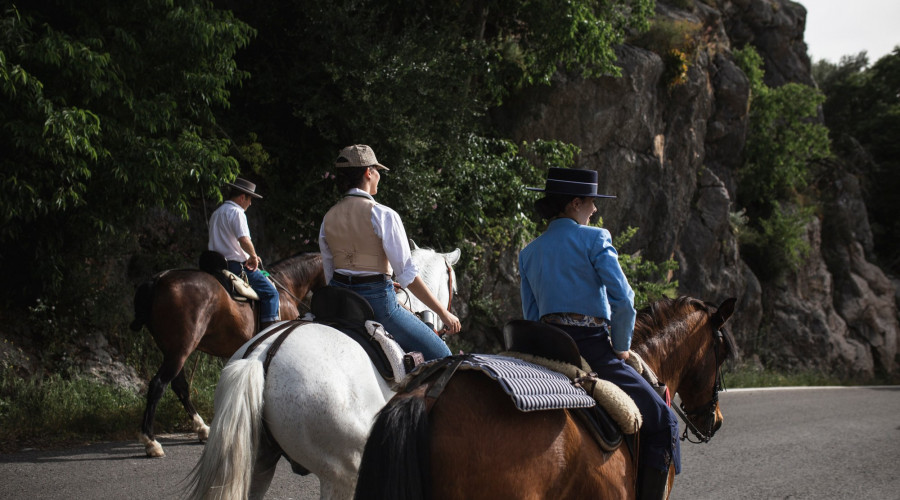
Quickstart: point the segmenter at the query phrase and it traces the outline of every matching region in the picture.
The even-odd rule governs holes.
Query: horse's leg
[[[153,423],[157,406],[164,392],[166,387],[174,378],[176,374],[180,372],[183,362],[174,362],[168,358],[164,358],[162,365],[154,376],[149,385],[147,395],[147,403],[142,424],[142,432],[139,440],[144,444],[147,455],[151,457],[163,457],[165,454],[160,443],[156,440],[153,431]]]
[[[192,421],[193,431],[197,433],[200,442],[204,442],[208,439],[209,428],[193,406],[190,399],[190,387],[186,380],[183,368],[174,379],[171,384],[172,389],[179,399]]]
[[[249,499],[263,499],[270,485],[276,471],[277,464],[281,456],[281,449],[273,443],[267,431],[263,431],[259,439],[250,485]]]

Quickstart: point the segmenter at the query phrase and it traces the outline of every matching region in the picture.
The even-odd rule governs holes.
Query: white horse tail
[[[265,378],[262,362],[257,359],[240,359],[228,363],[223,369],[215,393],[215,415],[213,419],[208,440],[197,464],[192,471],[187,488],[191,488],[190,498],[195,500],[208,499],[243,499],[248,498],[255,457],[262,429],[263,394]]]

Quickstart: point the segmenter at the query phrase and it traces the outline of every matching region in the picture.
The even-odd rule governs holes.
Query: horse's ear
[[[718,324],[722,325],[730,318],[734,311],[736,302],[736,298],[732,297],[725,300],[718,308],[714,316],[714,317]]]
[[[418,248],[418,247],[414,241],[410,238],[409,239],[409,245],[411,250],[419,249]]]
[[[460,258],[461,254],[461,250],[457,247],[455,250],[444,255],[446,260],[451,266],[456,265]]]

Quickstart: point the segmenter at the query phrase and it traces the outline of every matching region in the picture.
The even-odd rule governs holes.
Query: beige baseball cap
[[[374,167],[378,169],[389,170],[388,168],[378,162],[374,152],[368,145],[352,145],[342,149],[335,163],[335,168],[348,167]]]

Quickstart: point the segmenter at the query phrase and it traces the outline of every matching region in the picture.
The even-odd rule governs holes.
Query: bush
[[[789,83],[777,88],[770,88],[763,81],[762,59],[753,47],[749,45],[742,49],[734,51],[734,57],[751,82],[750,122],[743,163],[738,172],[740,179],[738,200],[745,208],[746,224],[739,235],[742,253],[755,273],[765,279],[775,279],[797,269],[808,251],[808,246],[804,239],[805,226],[809,221],[814,209],[805,206],[803,195],[809,181],[812,162],[829,156],[829,144],[826,128],[817,121],[819,106],[825,98],[818,90],[804,85]]]

